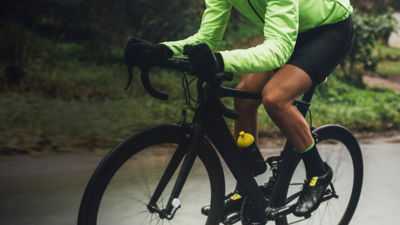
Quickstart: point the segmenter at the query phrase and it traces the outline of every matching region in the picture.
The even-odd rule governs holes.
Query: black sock
[[[314,143],[312,149],[307,150],[304,152],[300,152],[299,154],[303,161],[305,166],[307,175],[307,179],[311,178],[315,176],[320,176],[324,175],[326,171],[325,164],[321,157],[320,156],[315,144]]]

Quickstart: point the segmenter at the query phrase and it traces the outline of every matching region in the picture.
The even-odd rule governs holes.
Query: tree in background
[[[204,6],[203,0],[194,1],[190,0],[115,0],[111,1],[103,0],[15,0],[13,1],[5,1],[0,8],[0,83],[11,85],[18,84],[23,77],[28,64],[34,64],[39,65],[44,69],[52,68],[55,64],[66,61],[76,60],[80,62],[94,62],[100,64],[108,64],[114,62],[122,62],[122,54],[124,46],[128,38],[133,35],[151,41],[156,42],[183,38],[195,32],[198,27]],[[357,84],[363,79],[358,65],[364,70],[374,70],[380,58],[373,55],[374,42],[381,37],[387,37],[393,30],[393,19],[390,12],[380,16],[364,16],[361,12],[354,15],[356,40],[347,61],[341,65],[346,78]],[[400,0],[354,0],[353,3],[356,7],[380,14],[387,10],[387,4],[400,10]],[[239,17],[233,12],[232,19]]]
[[[200,22],[201,1],[181,0],[154,0],[150,1],[144,0],[116,0],[112,1],[102,0],[16,0],[12,1],[5,1],[0,8],[0,71],[5,76],[0,76],[0,81],[19,80],[23,77],[24,69],[28,63],[40,63],[45,67],[60,61],[76,58],[80,61],[86,61],[104,64],[116,61],[121,61],[122,50],[128,38],[133,35],[156,42],[168,39],[178,39],[193,33]],[[72,54],[63,53],[60,48],[57,48],[60,43],[73,43],[75,47]],[[16,78],[16,74],[20,74],[18,79],[10,79],[6,78]]]
[[[379,13],[383,13],[387,12],[388,8],[389,7],[393,8],[396,11],[400,11],[400,1],[398,0],[351,0],[353,6],[354,6],[360,10],[367,12]]]

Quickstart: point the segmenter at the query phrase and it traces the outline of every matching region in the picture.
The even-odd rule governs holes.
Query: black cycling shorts
[[[345,20],[337,23],[315,28],[299,34],[296,43],[293,54],[287,63],[298,67],[305,71],[311,78],[314,85],[321,83],[337,66],[343,59],[351,47],[354,38],[353,29],[353,24],[351,16]]]

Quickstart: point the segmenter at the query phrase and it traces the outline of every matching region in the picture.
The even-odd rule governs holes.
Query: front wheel
[[[107,155],[93,174],[83,196],[78,217],[78,225],[131,225],[172,224],[176,225],[199,224],[213,225],[218,224],[222,208],[224,192],[224,180],[222,167],[215,152],[204,142],[197,149],[199,158],[197,157],[177,201],[180,206],[171,220],[164,217],[159,212],[155,212],[154,208],[158,208],[161,212],[165,208],[168,201],[184,158],[188,141],[188,133],[185,128],[171,125],[165,125],[149,129],[132,136],[123,142]],[[211,205],[211,209],[208,217],[201,214],[201,206]],[[155,202],[152,207],[148,207],[151,201]]]
[[[333,171],[333,179],[328,189],[336,193],[337,198],[332,198],[321,203],[319,207],[314,211],[308,219],[296,217],[292,215],[286,217],[276,223],[278,225],[296,224],[303,225],[345,225],[349,224],[357,206],[361,192],[363,176],[363,162],[360,147],[353,135],[346,128],[336,125],[325,125],[313,131],[317,136],[317,147],[323,160],[331,166]],[[293,198],[301,189],[305,175],[304,163],[300,162],[295,171],[291,180],[287,194],[287,199],[293,199],[293,202],[297,201],[297,198]]]

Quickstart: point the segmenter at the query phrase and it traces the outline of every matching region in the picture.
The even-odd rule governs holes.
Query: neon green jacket
[[[182,56],[183,46],[188,44],[193,45],[202,43],[206,43],[213,51],[216,51],[222,39],[230,14],[231,8],[233,7],[246,17],[256,24],[263,26],[263,30],[265,39],[264,43],[251,48],[220,52],[223,58],[225,71],[237,74],[243,74],[256,72],[269,71],[280,67],[286,63],[292,54],[296,42],[297,34],[319,26],[335,23],[344,20],[351,14],[353,9],[349,0],[205,0],[206,9],[203,15],[200,28],[197,33],[184,40],[168,42],[163,43],[171,49],[175,56]]]

